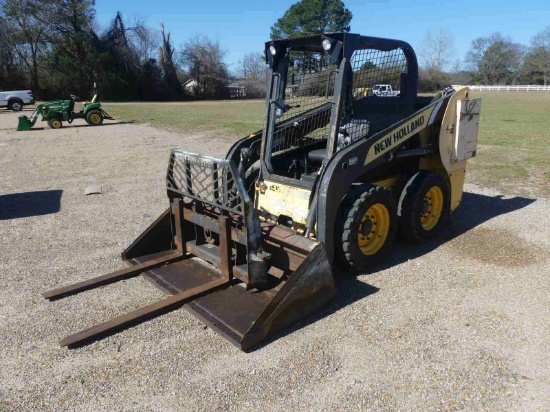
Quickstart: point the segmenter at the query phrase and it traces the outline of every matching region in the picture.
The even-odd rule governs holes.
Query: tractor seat
[[[321,148],[323,149],[318,149],[308,152],[308,160],[312,162],[321,163],[326,157],[326,148]]]

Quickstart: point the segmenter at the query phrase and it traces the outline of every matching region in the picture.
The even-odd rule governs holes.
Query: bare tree
[[[180,60],[182,64],[187,70],[188,77],[196,82],[194,93],[197,98],[222,98],[224,86],[228,83],[229,77],[228,71],[224,59],[226,52],[222,47],[218,40],[213,40],[205,35],[198,34],[186,42],[182,47],[180,54]]]
[[[529,58],[528,60],[531,70],[539,72],[542,74],[544,86],[550,81],[550,25],[540,32],[532,38],[531,43],[532,48],[529,54]]]
[[[455,53],[454,36],[448,31],[444,29],[440,29],[437,31],[428,31],[424,37],[419,50],[419,56],[423,67],[428,70],[436,70],[440,72],[445,71],[454,59],[455,57]]]
[[[46,46],[45,39],[46,35],[47,25],[36,18],[39,11],[39,5],[36,1],[30,0],[5,0],[0,2],[0,6],[6,19],[11,23],[11,31],[9,34],[12,40],[14,49],[18,57],[24,64],[29,73],[33,89],[37,91],[39,82],[38,77],[39,66],[38,62],[40,54]]]
[[[129,34],[133,33],[136,29],[136,27],[131,27],[126,25],[123,19],[121,12],[117,12],[115,17],[106,32],[103,34],[102,38],[107,46],[112,51],[117,51],[113,54],[117,57],[116,61],[116,65],[120,65],[124,69],[129,72],[135,72],[136,67],[140,66],[136,51],[134,49],[132,44],[129,40]]]
[[[1,7],[0,10],[0,85],[0,91],[12,88],[17,88],[26,87],[26,83],[24,79],[24,66],[20,61],[14,49],[13,40],[11,35],[12,31],[16,29],[12,26],[11,22],[4,18]]]
[[[134,16],[130,23],[125,23],[120,12],[117,12],[116,16],[106,34],[108,39],[113,39],[117,43],[122,43],[123,46],[130,49],[139,63],[143,63],[157,56],[161,42],[161,34],[158,30],[154,30],[146,26],[144,17]]]
[[[505,37],[499,33],[495,33],[487,37],[481,37],[472,41],[471,48],[467,55],[466,60],[471,70],[478,72],[481,81],[486,84],[509,84],[514,82],[519,75],[525,53],[525,47],[517,43],[513,43],[510,37]]]
[[[142,63],[156,57],[161,41],[161,35],[159,31],[147,27],[144,20],[136,17],[133,26],[133,30],[129,37],[135,51],[139,59]]]
[[[265,57],[262,53],[252,52],[245,55],[242,61],[240,61],[240,72],[238,75],[244,79],[245,93],[247,97],[260,97],[265,94],[267,69]]]
[[[181,98],[183,95],[183,89],[178,77],[174,57],[175,50],[172,46],[170,39],[170,33],[165,32],[164,24],[161,22],[162,45],[159,52],[162,71],[165,84],[171,92],[171,98]]]
[[[451,72],[456,73],[462,71],[462,66],[463,66],[462,62],[458,57],[453,63],[451,70]]]
[[[249,78],[254,79],[265,78],[266,68],[265,56],[261,53],[252,52],[247,54],[246,54],[241,62],[242,70],[242,75],[244,79]]]

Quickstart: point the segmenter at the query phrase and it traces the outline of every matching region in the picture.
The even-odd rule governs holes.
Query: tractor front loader
[[[358,273],[367,271],[391,252],[397,231],[414,243],[435,237],[461,201],[467,159],[475,155],[481,101],[469,98],[468,88],[448,88],[434,97],[417,97],[418,68],[415,53],[406,42],[342,33],[334,33],[267,42],[265,47],[269,78],[264,129],[236,142],[223,160],[175,149],[171,151],[166,179],[169,208],[121,254],[128,268],[42,294],[52,300],[141,274],[168,295],[165,299],[62,339],[61,346],[78,346],[182,305],[243,351],[249,349],[274,332],[294,323],[327,304],[335,293],[333,274],[341,268]],[[378,84],[389,85],[400,93],[381,95],[363,92]]]

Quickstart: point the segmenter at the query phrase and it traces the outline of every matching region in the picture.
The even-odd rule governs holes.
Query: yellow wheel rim
[[[387,238],[390,226],[390,218],[388,209],[382,203],[376,203],[369,208],[363,216],[361,222],[358,232],[358,242],[361,252],[366,255],[373,255],[381,249]]]
[[[55,128],[60,128],[61,126],[61,122],[58,120],[53,120],[51,123],[52,127]]]
[[[100,116],[98,114],[94,113],[90,116],[90,121],[93,123],[99,123],[100,121]]]
[[[441,216],[443,209],[443,194],[441,190],[438,186],[433,186],[426,194],[424,198],[423,207],[420,218],[423,229],[427,231],[432,230],[437,224]]]

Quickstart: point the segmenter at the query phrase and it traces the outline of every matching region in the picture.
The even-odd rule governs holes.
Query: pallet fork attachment
[[[171,206],[123,252],[122,257],[130,266],[125,269],[43,293],[43,297],[53,300],[118,281],[141,275],[167,294],[167,298],[68,336],[60,341],[61,346],[76,347],[101,338],[151,318],[183,306],[240,349],[247,350],[275,332],[292,324],[324,306],[333,297],[335,290],[331,267],[322,244],[300,235],[286,227],[260,222],[235,165],[231,161],[172,150],[167,177],[168,194]]]

